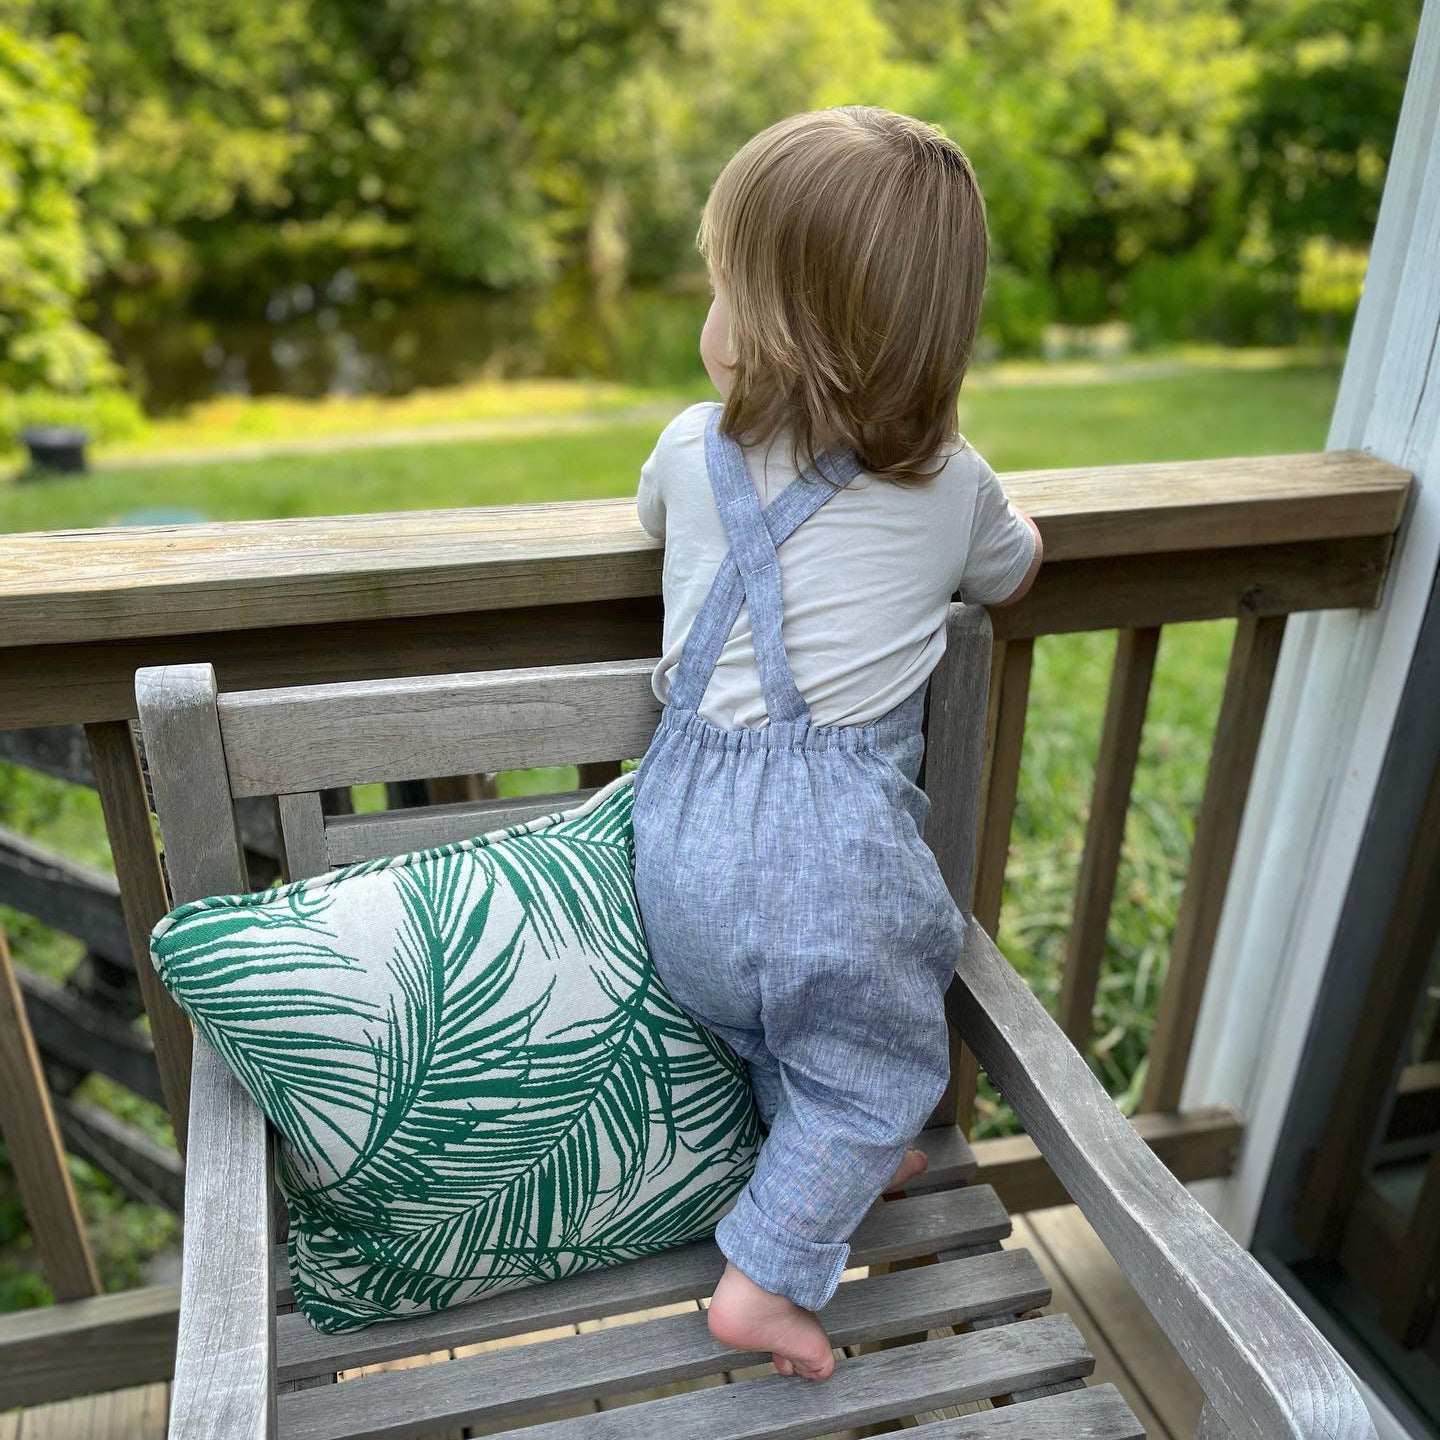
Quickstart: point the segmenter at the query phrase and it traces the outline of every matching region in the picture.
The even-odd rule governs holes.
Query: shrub
[[[16,394],[0,390],[0,449],[18,447],[20,432],[29,426],[52,425],[76,426],[86,429],[94,440],[101,442],[135,437],[145,429],[145,419],[138,404],[130,394],[118,389],[106,389],[82,395],[71,395],[34,389]]]

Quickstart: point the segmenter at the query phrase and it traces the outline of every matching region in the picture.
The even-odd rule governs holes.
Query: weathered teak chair
[[[170,1440],[420,1436],[471,1424],[492,1435],[516,1418],[569,1406],[572,1413],[524,1432],[533,1440],[663,1436],[667,1440],[768,1440],[809,1436],[989,1397],[1003,1401],[991,1411],[924,1425],[926,1440],[1123,1440],[1143,1433],[1114,1389],[1083,1385],[1093,1361],[1065,1315],[1037,1315],[1050,1293],[1029,1254],[999,1249],[1011,1226],[992,1188],[978,1184],[965,1137],[940,1112],[922,1140],[932,1162],[918,1193],[877,1206],[854,1237],[854,1263],[885,1271],[844,1284],[824,1317],[837,1346],[891,1341],[842,1360],[832,1381],[818,1385],[771,1375],[575,1415],[575,1403],[728,1372],[747,1362],[713,1343],[698,1309],[331,1383],[340,1371],[705,1297],[719,1274],[719,1254],[707,1244],[343,1336],[322,1336],[291,1310],[274,1238],[275,1197],[265,1123],[245,1093],[197,1039],[190,1124],[183,1288]],[[329,787],[635,756],[644,750],[657,717],[648,661],[627,661],[217,695],[209,665],[144,669],[138,677],[140,714],[175,902],[247,886],[232,810],[241,796],[275,795],[291,877],[460,838],[559,808],[556,798],[459,804],[373,815],[323,816],[319,792]],[[1207,1397],[1200,1436],[1345,1440],[1375,1433],[1341,1362],[1280,1291],[1140,1141],[1067,1040],[983,932],[973,925],[949,997],[950,1016],[1195,1374]],[[934,805],[928,834],[956,896],[969,898],[991,642],[987,615],[955,607],[948,654],[931,687],[926,779]]]

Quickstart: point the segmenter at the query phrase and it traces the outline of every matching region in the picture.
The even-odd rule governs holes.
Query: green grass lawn
[[[113,524],[139,510],[179,507],[217,519],[281,517],[633,494],[639,467],[654,443],[658,424],[601,424],[591,430],[520,439],[492,439],[147,467],[141,461],[79,477],[24,483],[0,482],[0,532]],[[1323,440],[1337,377],[1333,367],[1301,366],[1264,371],[1211,371],[1132,383],[1044,384],[979,383],[961,407],[967,436],[999,470],[1295,451],[1319,446]]]
[[[659,427],[604,422],[585,432],[153,467],[137,463],[74,479],[0,485],[0,531],[106,525],[136,510],[181,506],[217,518],[247,518],[627,495]],[[961,410],[967,434],[999,470],[1298,451],[1322,446],[1338,375],[1334,366],[1298,365],[1227,370],[1209,366],[1166,378],[1116,381],[1103,371],[1053,384],[1037,370],[977,383]],[[1162,641],[1124,848],[1090,1057],[1112,1092],[1128,1104],[1138,1091],[1190,847],[1232,627],[1228,623],[1169,627]],[[1056,997],[1114,641],[1111,635],[1080,635],[1038,641],[1000,938],[1005,951],[1048,1003]],[[109,859],[94,795],[0,766],[0,823],[95,864]],[[109,1285],[135,1283],[143,1257],[174,1238],[174,1225],[159,1213],[121,1204],[104,1179],[73,1162]],[[43,1301],[17,1200],[0,1165],[0,1310]],[[59,977],[78,957],[76,944],[12,913],[0,912],[19,962]],[[151,1108],[91,1079],[94,1094],[163,1134],[163,1121]],[[988,1090],[981,1098],[980,1135],[1005,1131],[1009,1115]],[[507,777],[511,788],[528,788],[528,777]]]

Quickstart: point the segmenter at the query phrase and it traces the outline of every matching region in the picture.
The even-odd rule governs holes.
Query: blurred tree
[[[1264,302],[1275,335],[1300,313],[1297,277],[1317,235],[1352,248],[1369,238],[1419,0],[900,0],[264,0],[0,0],[8,40],[0,80],[12,98],[0,115],[0,162],[11,175],[0,202],[23,220],[7,241],[4,312],[34,314],[24,340],[9,317],[6,344],[49,383],[77,383],[104,355],[75,323],[77,301],[98,268],[106,274],[105,305],[120,308],[163,288],[202,285],[222,304],[255,304],[282,270],[313,279],[318,263],[386,251],[418,278],[511,287],[582,275],[552,306],[553,324],[567,326],[578,305],[614,305],[627,278],[663,279],[693,271],[695,218],[713,176],[748,135],[789,112],[840,102],[882,103],[938,121],[972,154],[987,194],[996,262],[988,322],[1009,344],[1033,344],[1048,318],[1095,322],[1126,306],[1158,340],[1224,295],[1232,314]]]
[[[114,368],[103,343],[77,320],[77,306],[96,266],[87,238],[79,191],[96,173],[96,153],[91,125],[81,108],[85,76],[80,45],[68,36],[40,40],[23,32],[29,6],[16,0],[0,4],[0,387],[18,391],[42,387],[69,393],[80,393],[114,378]]]
[[[290,169],[313,129],[314,116],[305,114],[313,95],[302,82],[311,39],[307,0],[61,0],[34,7],[53,30],[82,37],[91,77],[85,102],[99,138],[99,167],[86,197],[92,235],[109,269],[133,284],[179,279],[188,258],[188,241],[201,226],[230,218],[239,202],[275,207],[290,201]]]
[[[1375,223],[1386,165],[1397,121],[1420,8],[1416,0],[1258,0],[1247,9],[1248,42],[1258,57],[1258,80],[1238,137],[1238,162],[1244,174],[1250,245],[1264,257],[1293,262],[1310,237],[1325,237],[1340,244],[1368,244]]]
[[[971,154],[987,193],[999,278],[1013,287],[1024,280],[1067,303],[1065,319],[1101,320],[1113,305],[1112,286],[1134,265],[1153,251],[1182,251],[1203,238],[1236,203],[1237,177],[1230,142],[1255,74],[1255,57],[1243,47],[1242,27],[1225,0],[1100,0],[1081,6],[1065,0],[958,0],[967,15],[919,92],[917,110],[940,121]]]

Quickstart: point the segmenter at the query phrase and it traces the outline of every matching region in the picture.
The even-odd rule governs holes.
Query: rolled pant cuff
[[[851,1250],[847,1242],[826,1243],[807,1240],[781,1228],[759,1208],[747,1187],[716,1229],[716,1241],[726,1258],[761,1288],[784,1297],[806,1310],[820,1310],[834,1295]]]

